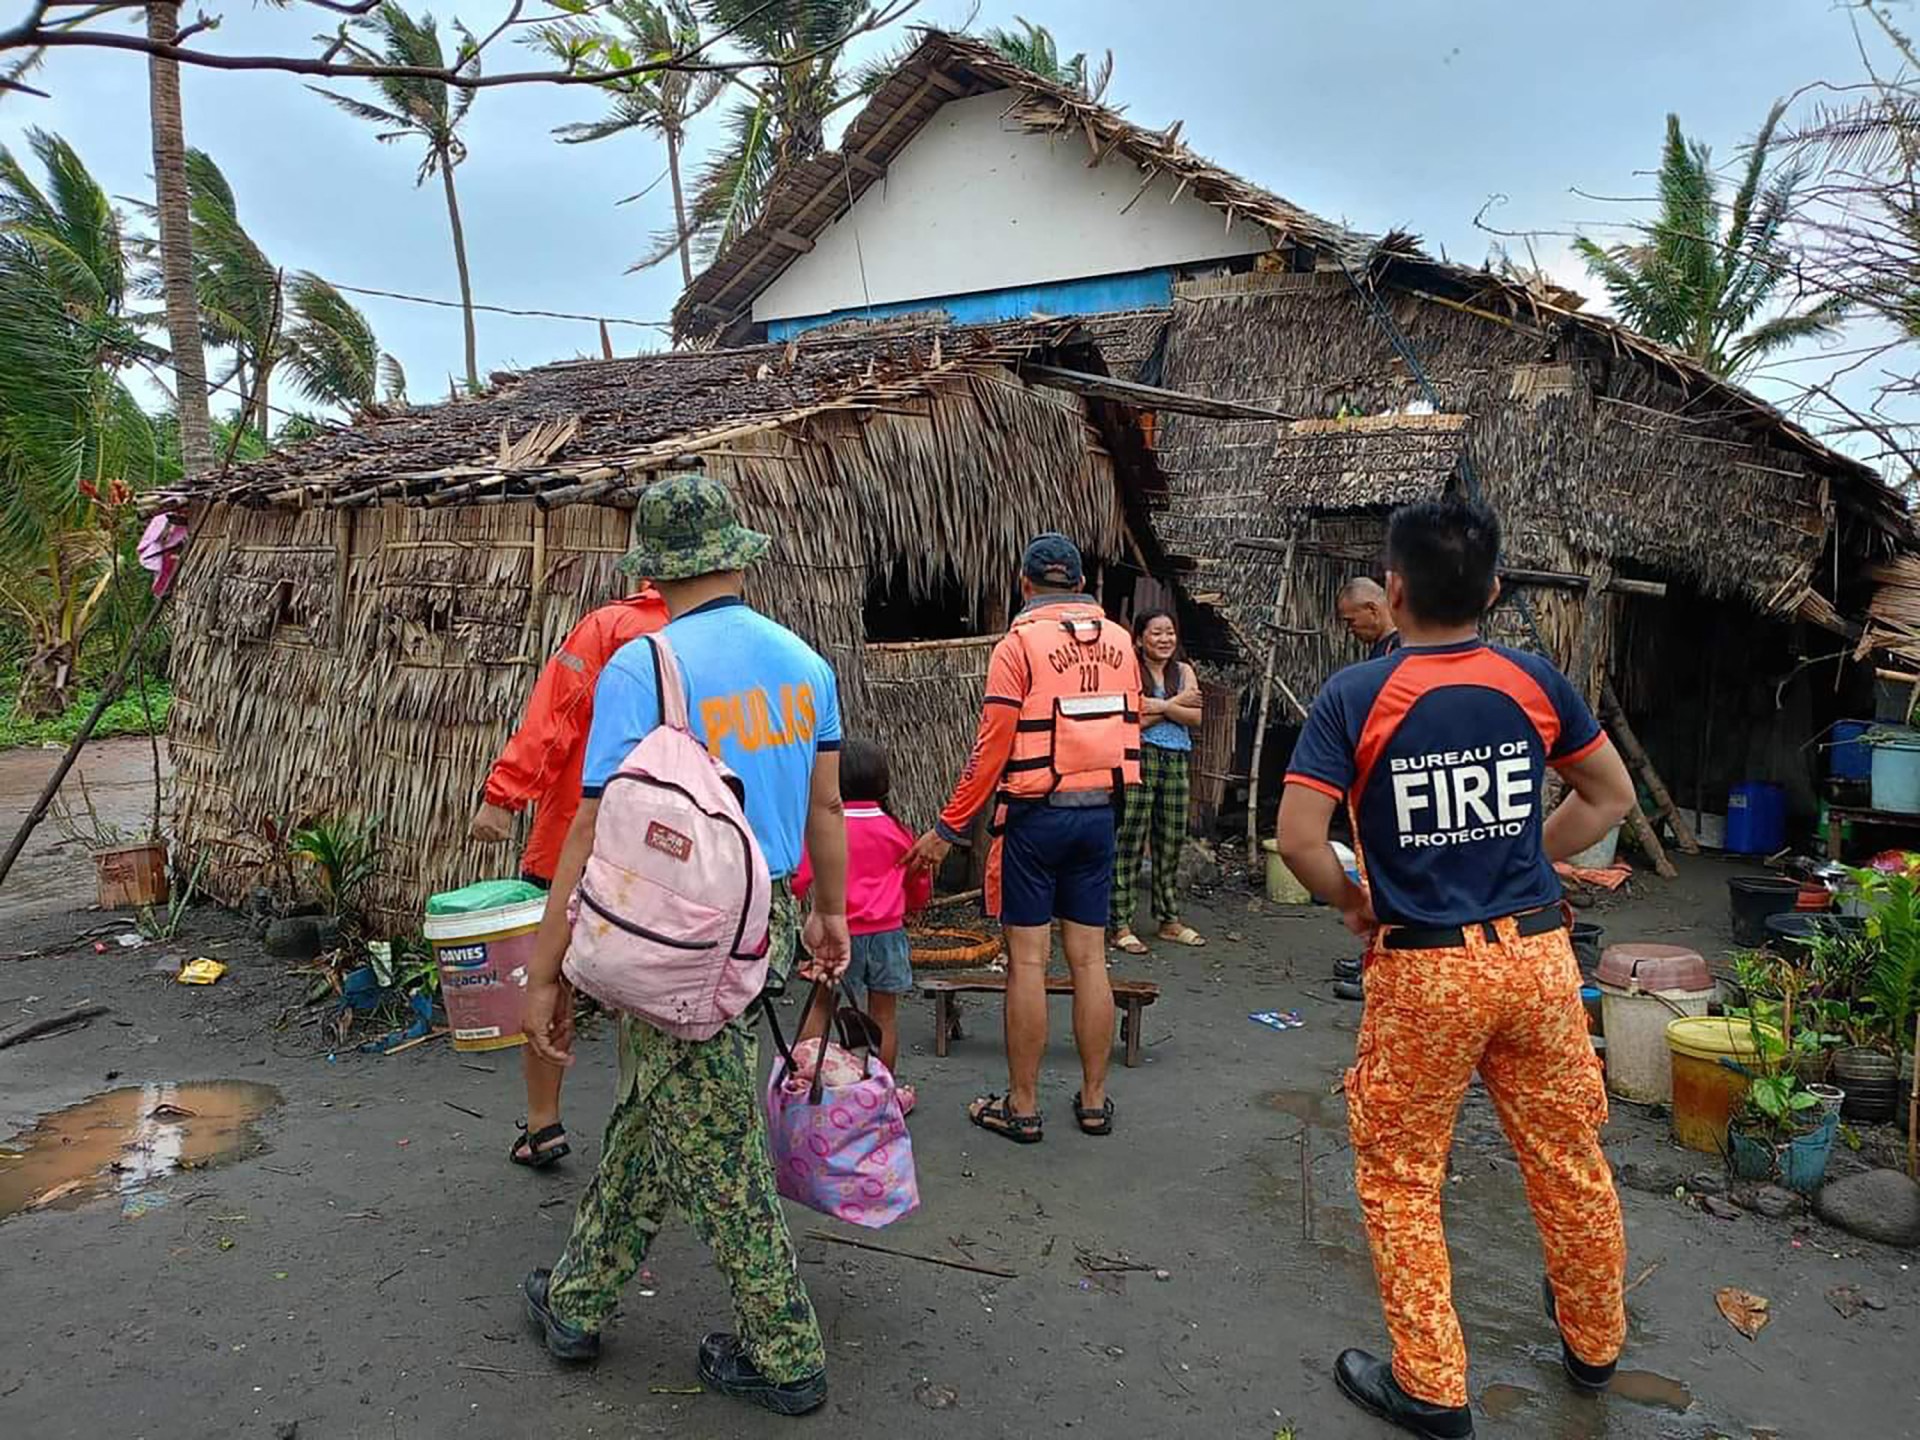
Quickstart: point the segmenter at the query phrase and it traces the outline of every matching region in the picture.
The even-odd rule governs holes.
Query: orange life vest
[[[1002,794],[1011,799],[1034,799],[1055,793],[1105,789],[1117,792],[1140,781],[1139,673],[1130,637],[1094,603],[1057,602],[1026,610],[1014,622],[1009,635],[1020,643],[1028,663],[1030,684],[1021,705],[1011,755],[1003,773]]]

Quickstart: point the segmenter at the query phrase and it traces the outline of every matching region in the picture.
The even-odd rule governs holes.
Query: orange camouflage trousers
[[[1480,925],[1467,926],[1463,947],[1433,950],[1393,950],[1374,943],[1367,960],[1365,1009],[1355,1063],[1345,1079],[1358,1194],[1393,1350],[1393,1374],[1407,1394],[1436,1405],[1468,1404],[1466,1349],[1452,1301],[1450,1262],[1442,1221],[1442,1201],[1456,1116],[1475,1069],[1479,1071],[1519,1162],[1566,1340],[1577,1357],[1598,1366],[1615,1360],[1625,1340],[1624,1237],[1618,1199],[1597,1132],[1608,1112],[1601,1067],[1590,1042],[1576,961],[1565,929],[1525,938],[1504,918],[1490,941]]]

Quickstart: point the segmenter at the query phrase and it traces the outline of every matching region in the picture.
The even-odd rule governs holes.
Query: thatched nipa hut
[[[747,521],[777,537],[769,559],[750,579],[749,600],[801,634],[835,664],[849,726],[890,746],[903,813],[927,820],[966,756],[993,634],[1004,622],[1021,545],[1038,529],[1065,529],[1095,557],[1121,557],[1143,498],[1115,471],[1097,402],[1022,382],[1019,361],[1070,356],[1087,343],[1072,320],[956,328],[925,318],[814,334],[790,343],[553,365],[496,379],[490,393],[330,433],[173,498],[187,509],[211,509],[179,577],[171,744],[178,775],[178,839],[216,897],[238,903],[275,857],[272,835],[290,819],[327,815],[380,816],[386,851],[368,903],[382,918],[403,923],[429,894],[506,867],[504,855],[468,842],[465,828],[485,771],[516,719],[539,667],[585,610],[620,593],[632,493],[663,469],[695,458],[734,488]]]

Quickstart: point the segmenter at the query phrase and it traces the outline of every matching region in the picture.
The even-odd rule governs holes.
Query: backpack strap
[[[661,707],[662,723],[673,729],[690,732],[691,726],[688,700],[678,660],[672,646],[663,633],[656,632],[647,636],[653,659],[656,688]]]

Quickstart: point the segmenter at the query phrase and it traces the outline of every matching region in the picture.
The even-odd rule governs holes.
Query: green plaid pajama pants
[[[1128,789],[1118,832],[1109,926],[1115,931],[1132,928],[1136,906],[1136,890],[1143,851],[1151,844],[1152,866],[1152,903],[1155,920],[1163,924],[1178,918],[1178,870],[1189,826],[1190,778],[1190,753],[1142,745],[1141,784]]]

